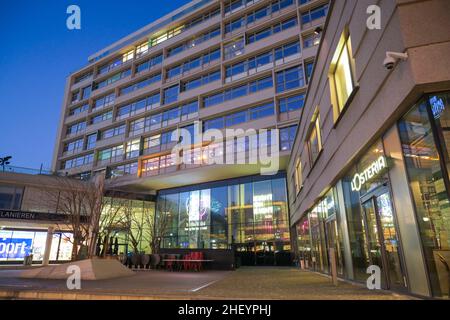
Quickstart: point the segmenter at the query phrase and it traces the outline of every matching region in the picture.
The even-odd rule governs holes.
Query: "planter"
[[[152,254],[150,257],[150,266],[152,269],[156,269],[159,264],[160,264],[161,260],[161,256],[158,254]]]
[[[150,259],[151,261],[150,255],[144,254],[142,254],[141,257],[141,267],[142,265],[144,269],[147,269],[149,267]]]
[[[138,267],[141,263],[141,255],[136,253],[133,253],[131,257],[131,263],[133,267],[138,268]]]

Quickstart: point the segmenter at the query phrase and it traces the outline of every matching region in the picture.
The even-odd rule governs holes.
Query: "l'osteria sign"
[[[377,160],[373,161],[370,165],[365,168],[361,172],[357,172],[353,177],[351,184],[352,191],[359,192],[364,184],[373,180],[377,177],[384,173],[388,168],[388,159],[384,156],[380,156]]]

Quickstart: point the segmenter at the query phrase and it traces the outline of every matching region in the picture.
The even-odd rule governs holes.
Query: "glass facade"
[[[295,225],[296,240],[295,253],[300,265],[304,268],[329,273],[330,256],[329,248],[335,248],[338,274],[344,277],[364,283],[368,280],[368,267],[375,265],[381,268],[381,288],[399,291],[416,290],[412,286],[422,285],[430,288],[432,297],[449,298],[450,254],[450,179],[449,171],[450,157],[450,92],[427,94],[399,120],[394,129],[398,129],[398,136],[409,187],[409,193],[396,188],[405,181],[400,179],[398,173],[403,171],[395,144],[390,141],[395,135],[392,130],[364,152],[341,177],[339,182],[314,206],[305,213]],[[406,266],[410,267],[411,262],[423,261],[424,275],[407,273]],[[417,244],[422,245],[422,250],[411,250],[411,243],[402,242],[400,230],[404,232],[402,241],[415,241],[415,231],[408,229],[412,224],[417,227]],[[402,206],[411,194],[412,212]]]
[[[376,265],[382,267],[383,275],[381,280],[383,288],[390,288],[394,287],[401,288],[406,286],[404,279],[404,269],[401,256],[401,251],[389,183],[389,178],[387,172],[389,161],[384,154],[383,146],[381,141],[371,147],[366,153],[350,171],[343,180],[343,187],[353,268],[355,280],[365,281],[367,277],[367,268],[371,265]],[[381,159],[385,159],[384,166],[376,167],[376,163],[380,163]],[[369,175],[368,167],[371,171]]]
[[[340,198],[344,202],[339,204],[338,188],[334,187],[311,209],[305,217],[296,224],[297,240],[297,254],[304,267],[325,273],[330,273],[330,248],[334,249],[337,271],[338,275],[358,281],[364,282],[368,279],[367,268],[372,265],[378,266],[382,271],[381,284],[384,289],[391,289],[404,290],[407,285],[402,256],[400,241],[392,199],[388,171],[391,161],[385,156],[382,142],[378,141],[366,151],[365,155],[356,161],[340,182],[342,193]],[[348,240],[348,260],[344,259],[345,254],[344,243],[344,233]],[[347,230],[343,229],[342,218],[346,220]]]
[[[157,224],[166,221],[167,228],[161,230],[162,248],[219,249],[233,248],[244,264],[280,264],[289,263],[290,240],[289,238],[287,196],[284,174],[270,178],[258,176],[201,185],[161,191],[157,199]]]
[[[151,242],[153,235],[153,230],[155,214],[155,207],[154,202],[138,200],[133,200],[118,198],[105,198],[105,203],[100,221],[100,239],[104,244],[105,238],[114,240],[114,244],[117,240],[118,248],[117,254],[144,253],[151,253]],[[102,245],[101,252],[111,250],[111,248],[104,248]]]
[[[27,255],[33,254],[33,261],[41,261],[43,260],[47,235],[47,231],[34,231],[12,230],[0,230],[0,263],[5,262],[15,262],[22,263],[24,259]],[[52,245],[50,255],[50,261],[70,261],[71,259],[73,238],[71,233],[60,232],[56,232],[53,234]]]
[[[434,296],[449,298],[449,294],[450,236],[450,184],[449,180],[450,112],[450,93],[432,95],[425,98],[416,105],[412,109],[399,123],[399,130],[405,162],[409,178],[409,183],[416,211],[416,218],[422,242],[425,261],[427,266],[430,284]]]
[[[339,275],[344,275],[343,244],[342,246],[341,224],[338,213],[337,196],[335,188],[331,188],[326,194],[296,225],[297,241],[297,256],[302,267],[325,273],[330,273],[330,249],[334,249],[337,271]]]

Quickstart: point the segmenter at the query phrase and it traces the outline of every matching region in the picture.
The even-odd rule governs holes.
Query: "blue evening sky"
[[[66,77],[72,72],[86,65],[88,56],[181,6],[190,0],[128,0],[124,1],[108,0],[0,0],[0,158],[8,155],[13,156],[11,165],[33,168],[39,168],[41,164],[50,169],[65,86]],[[80,6],[82,29],[70,31],[66,28],[67,7],[72,4]]]

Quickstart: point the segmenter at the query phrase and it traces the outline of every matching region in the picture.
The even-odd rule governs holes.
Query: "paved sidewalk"
[[[340,282],[338,287],[333,286],[330,279],[321,275],[292,268],[260,267],[243,267],[234,272],[228,271],[213,271],[197,273],[188,273],[157,271],[147,271],[137,272],[134,276],[117,279],[94,281],[83,281],[81,290],[69,291],[64,280],[19,279],[20,270],[0,270],[0,299],[65,299],[70,300],[83,299],[178,299],[182,300],[197,299],[276,299],[311,300],[320,299],[359,300],[363,299],[378,300],[390,300],[409,299],[410,297],[399,295],[384,291],[372,292],[361,286],[354,285],[344,282]]]
[[[271,299],[282,300],[286,299],[297,300],[406,300],[413,299],[412,297],[393,293],[388,291],[371,291],[363,286],[340,281],[338,287],[332,285],[330,278],[320,274],[293,268],[280,268],[270,267],[248,268],[243,267],[231,275],[224,281],[220,281],[198,292],[198,295],[219,298],[233,297],[240,299]]]

